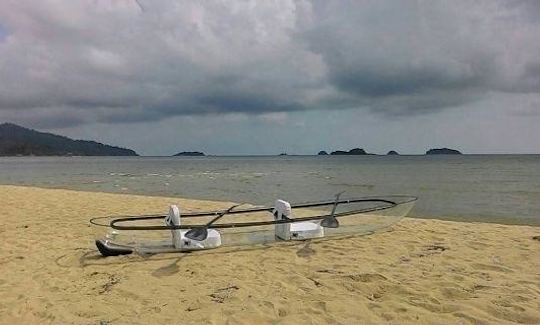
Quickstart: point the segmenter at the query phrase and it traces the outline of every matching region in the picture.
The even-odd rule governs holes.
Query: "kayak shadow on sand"
[[[169,273],[174,274],[175,266],[181,259],[191,258],[195,258],[201,255],[226,254],[259,250],[264,250],[272,248],[287,247],[298,247],[296,254],[299,258],[310,259],[317,252],[309,246],[313,243],[317,243],[329,240],[336,241],[345,240],[356,237],[356,235],[350,235],[337,238],[333,237],[312,239],[305,241],[289,241],[266,243],[253,246],[236,246],[224,247],[216,249],[186,252],[165,253],[153,254],[136,254],[106,257],[102,256],[97,249],[81,248],[77,248],[71,253],[65,254],[60,256],[55,259],[55,264],[64,268],[84,268],[88,266],[98,266],[125,265],[135,263],[146,263],[152,261],[162,261],[171,260],[173,262],[162,270],[156,270],[153,275],[158,276],[167,276]]]
[[[180,270],[178,263],[187,255],[183,255],[175,259],[172,263],[171,263],[159,268],[155,270],[151,273],[152,276],[160,278],[161,277],[171,276],[178,273]]]
[[[73,253],[61,255],[55,259],[55,264],[64,268],[71,268],[75,267],[84,268],[88,266],[98,266],[121,265],[136,263],[145,263],[151,261],[175,260],[176,264],[180,259],[196,257],[202,254],[206,255],[219,254],[228,254],[246,251],[261,250],[282,246],[292,246],[290,242],[277,245],[273,243],[271,244],[262,244],[255,246],[243,247],[239,246],[235,247],[222,248],[210,251],[211,250],[192,252],[161,253],[159,254],[136,254],[119,256],[103,257],[98,250],[92,249],[78,248]],[[168,271],[160,271],[158,274],[166,273]],[[297,246],[302,243],[296,242],[294,246]]]
[[[310,246],[312,242],[311,241],[307,241],[303,247],[298,250],[297,249],[296,255],[299,257],[309,259],[314,255],[316,254],[316,251],[310,247]]]

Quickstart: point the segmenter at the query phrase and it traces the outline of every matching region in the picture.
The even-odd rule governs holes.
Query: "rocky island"
[[[0,124],[0,156],[139,156],[136,152],[132,150],[104,144],[93,141],[81,140],[74,140],[67,137],[38,131],[10,123]]]
[[[339,150],[331,152],[331,155],[370,155],[363,149],[359,148],[355,148],[348,151],[345,151]]]
[[[386,154],[389,155],[399,155],[399,153],[397,151],[391,150]]]
[[[326,151],[322,150],[323,151],[319,151],[317,155],[328,155],[328,153]]]
[[[206,155],[202,152],[194,151],[183,151],[185,152],[180,152],[176,154],[172,155],[175,156],[204,156]]]
[[[435,148],[433,149],[429,149],[426,153],[426,155],[458,155],[463,154],[459,151],[454,149],[444,148]]]

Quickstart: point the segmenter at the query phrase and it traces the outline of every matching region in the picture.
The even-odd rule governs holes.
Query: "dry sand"
[[[96,215],[148,213],[167,210],[167,204],[175,203],[190,209],[211,209],[227,207],[227,203],[165,198],[55,190],[0,185],[0,232],[2,240],[0,252],[0,324],[262,324],[266,323],[289,324],[417,323],[428,324],[489,324],[540,323],[540,242],[531,237],[540,235],[540,228],[477,223],[463,223],[434,220],[405,219],[387,232],[336,240],[238,249],[224,249],[186,254],[162,254],[149,257],[129,256],[100,258],[93,245],[93,233],[87,219]]]

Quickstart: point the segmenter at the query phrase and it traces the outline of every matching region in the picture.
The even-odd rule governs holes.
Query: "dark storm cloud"
[[[319,2],[314,11],[320,22],[307,31],[304,38],[309,48],[321,55],[328,69],[328,82],[337,89],[355,99],[358,104],[371,107],[373,111],[391,114],[433,112],[442,108],[459,105],[477,99],[479,94],[498,87],[497,49],[491,49],[491,30],[482,35],[476,19],[474,8],[460,8],[459,2],[449,6],[442,2],[423,2],[417,1],[397,2],[364,1],[360,7],[350,3],[357,10],[348,10],[331,2]],[[491,23],[488,10],[485,23]],[[477,10],[486,8],[478,5]]]
[[[359,66],[334,72],[329,79],[334,85],[343,91],[361,96],[374,97],[384,97],[396,95],[412,95],[425,93],[429,93],[438,89],[445,89],[449,91],[458,91],[482,85],[484,77],[480,75],[468,76],[453,76],[439,69],[431,69],[427,67],[411,68],[403,67],[399,67],[389,70],[378,69],[374,67],[363,67]]]
[[[97,122],[109,123],[155,121],[178,115],[216,114],[236,112],[255,114],[307,110],[362,108],[388,116],[430,113],[480,100],[486,93],[540,93],[540,77],[540,12],[537,1],[345,1],[335,2],[319,1],[233,2],[113,1],[101,0],[63,3],[40,1],[0,2],[0,120],[58,127]]]
[[[227,111],[236,112],[252,113],[263,112],[288,111],[305,109],[302,105],[294,103],[290,100],[282,103],[271,97],[253,94],[232,93],[234,94],[213,94],[199,98],[197,102],[201,105],[201,111],[214,112],[219,112],[223,110]]]

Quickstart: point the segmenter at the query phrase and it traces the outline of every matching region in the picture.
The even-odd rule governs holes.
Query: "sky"
[[[405,154],[420,154],[432,147],[452,147],[467,153],[540,153],[540,1],[501,0],[453,1],[420,0],[412,1],[355,0],[351,1],[287,0],[265,1],[198,1],[124,0],[52,1],[0,0],[0,122],[10,122],[39,130],[131,148],[143,155],[170,155],[177,152],[195,150],[217,155],[268,154],[313,154],[321,150],[346,150],[357,147],[381,155],[392,149]]]

